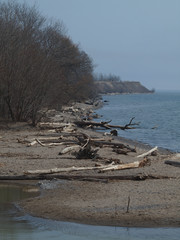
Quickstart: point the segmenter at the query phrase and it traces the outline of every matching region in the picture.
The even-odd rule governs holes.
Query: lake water
[[[13,186],[5,185],[0,185],[0,240],[82,240],[116,240],[114,239],[123,240],[171,240],[179,240],[180,236],[180,228],[124,228],[118,227],[96,226],[92,226],[80,224],[64,222],[48,220],[32,217],[28,215],[24,215],[21,211],[10,202],[13,201],[17,201],[23,198],[30,196],[29,192],[26,187]]]
[[[180,152],[180,92],[157,92],[153,94],[145,94],[123,95],[109,95],[103,96],[103,100],[107,100],[109,102],[104,105],[104,107],[98,110],[97,113],[103,116],[101,120],[112,120],[111,124],[118,125],[124,125],[128,123],[132,117],[135,117],[134,122],[141,122],[137,129],[123,131],[119,129],[119,136],[139,141],[155,146],[155,145],[172,150],[176,152]]]

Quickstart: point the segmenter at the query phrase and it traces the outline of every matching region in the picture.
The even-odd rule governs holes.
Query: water
[[[135,117],[134,122],[141,122],[137,129],[124,131],[120,130],[119,133],[120,136],[135,140],[155,146],[156,145],[160,147],[166,148],[176,152],[180,152],[180,92],[158,92],[154,94],[145,94],[123,95],[107,95],[102,98],[110,102],[104,105],[105,106],[97,111],[98,114],[103,115],[102,120],[112,120],[111,124],[118,125],[124,125],[128,123],[132,117]]]
[[[124,228],[118,227],[96,226],[92,226],[80,224],[64,222],[48,220],[32,217],[28,215],[23,215],[23,213],[18,211],[10,201],[17,201],[25,197],[29,197],[30,195],[26,187],[22,187],[5,185],[0,185],[0,239],[3,240],[70,240],[79,240],[83,239],[90,240],[116,240],[114,239],[123,240],[166,240],[179,240],[180,232],[180,228]]]

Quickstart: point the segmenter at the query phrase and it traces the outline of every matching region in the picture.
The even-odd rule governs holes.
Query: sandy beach
[[[38,180],[34,181],[20,180],[10,180],[14,182],[38,185],[41,193],[38,197],[26,199],[19,203],[22,208],[22,210],[34,216],[59,220],[99,225],[125,226],[144,227],[180,227],[180,168],[165,164],[165,160],[174,160],[180,163],[180,157],[166,150],[159,149],[155,154],[151,154],[147,156],[149,164],[142,167],[114,171],[100,172],[97,170],[89,170],[68,172],[58,174],[62,176],[68,176],[69,180],[57,178],[58,173],[54,174],[54,179],[50,180]],[[107,161],[116,159],[118,163],[131,163],[138,160],[137,156],[148,151],[152,147],[118,137],[113,137],[113,141],[125,144],[136,149],[136,152],[129,152],[127,155],[114,153],[110,147],[104,147],[98,148],[98,154],[101,159],[78,159],[73,155],[69,153],[62,155],[59,154],[65,146],[43,146],[38,144],[28,147],[27,142],[45,136],[53,136],[46,129],[34,128],[25,123],[1,123],[0,130],[0,175],[1,179],[6,176],[21,176],[29,170],[39,170],[56,168],[79,167],[92,167],[96,164],[107,164]],[[52,121],[60,121],[67,122],[75,120],[77,114],[67,113],[57,115],[55,114],[49,117]],[[111,136],[103,136],[103,133],[76,127],[76,132],[80,131],[93,138],[104,138],[108,141]],[[115,176],[152,176],[144,180],[115,180]],[[89,111],[92,106],[86,105],[85,107]],[[78,181],[76,177],[82,176]]]

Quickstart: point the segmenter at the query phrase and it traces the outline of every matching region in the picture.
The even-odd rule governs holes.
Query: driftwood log
[[[120,170],[134,168],[142,167],[146,165],[147,161],[145,158],[144,160],[140,161],[136,161],[132,163],[124,164],[119,164],[115,165],[112,163],[108,165],[103,165],[91,167],[75,167],[75,166],[64,168],[56,168],[44,170],[30,170],[25,172],[25,174],[48,174],[64,172],[80,171],[89,170],[101,170],[100,172],[110,171],[115,170]]]
[[[44,170],[30,170],[25,172],[25,174],[50,174],[54,173],[67,172],[77,171],[92,170],[96,170],[103,169],[103,168],[112,166],[112,164],[108,164],[110,165],[92,166],[94,167],[75,167],[75,166],[64,168],[56,168]]]
[[[61,155],[74,151],[78,149],[79,151],[81,148],[81,146],[79,145],[75,145],[68,147],[64,148],[60,153],[59,151],[59,155]]]
[[[137,161],[130,163],[124,164],[120,164],[112,166],[104,167],[106,168],[101,169],[100,172],[112,171],[117,170],[129,169],[134,168],[144,167],[147,163],[148,162],[147,159],[145,159],[141,161]]]
[[[109,176],[105,175],[96,175],[92,176],[82,175],[62,175],[58,174],[45,175],[41,174],[39,175],[16,175],[10,176],[0,175],[0,180],[46,180],[61,179],[66,180],[70,180],[89,181],[97,181],[101,180],[103,182],[107,182],[113,180],[117,180],[115,181],[122,180],[128,180],[139,181],[149,179],[174,179],[172,178],[177,179],[174,177],[170,177],[163,175],[145,175],[141,174],[135,175],[122,175],[124,176],[116,175]]]
[[[99,127],[104,129],[108,129],[117,128],[122,130],[131,129],[135,129],[135,127],[133,127],[139,125],[139,123],[132,123],[132,122],[134,118],[135,117],[133,117],[128,124],[124,125],[125,126],[117,125],[112,125],[108,124],[112,121],[105,122],[101,122],[87,121],[75,121],[74,123],[78,126],[83,128],[86,127],[90,128],[91,127]]]
[[[137,158],[145,157],[146,156],[153,153],[154,152],[159,148],[157,146],[147,152],[137,156]]]
[[[177,167],[180,167],[180,162],[176,161],[167,160],[163,163]]]
[[[38,143],[42,146],[45,147],[58,146],[70,144],[74,144],[74,141],[65,141],[57,143],[53,143],[55,142],[51,143],[45,144],[40,141],[39,139],[35,139],[37,142]]]
[[[91,145],[89,143],[88,145],[79,149],[79,151],[77,151],[73,152],[73,155],[78,159],[95,159],[99,158],[99,155],[97,153],[99,149],[92,149]]]
[[[123,144],[118,142],[114,142],[102,141],[93,140],[92,142],[90,139],[90,143],[95,146],[100,147],[107,146],[115,148],[118,148],[125,149],[123,148],[127,149],[132,152],[136,152],[136,149],[131,147],[128,145]]]

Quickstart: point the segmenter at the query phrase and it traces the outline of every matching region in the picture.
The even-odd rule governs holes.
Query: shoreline
[[[164,159],[170,159],[176,155],[167,150],[162,150],[155,156],[148,156],[152,165],[140,168],[115,171],[110,171],[106,173],[99,173],[95,170],[89,171],[67,173],[63,174],[72,177],[72,180],[52,180],[36,181],[32,184],[38,185],[41,190],[40,196],[23,200],[19,205],[26,212],[33,216],[56,220],[73,222],[96,225],[102,225],[128,227],[180,227],[180,205],[177,203],[180,198],[179,181],[180,173],[180,168],[164,164]],[[1,161],[0,176],[5,175],[13,176],[22,175],[26,170],[47,169],[56,167],[87,166],[94,166],[95,161],[88,159],[77,160],[74,156],[67,154],[62,156],[58,154],[62,146],[56,147],[44,147],[37,145],[30,147],[17,141],[17,139],[30,139],[39,137],[47,134],[47,130],[41,130],[28,127],[26,124],[13,124],[9,130],[0,130]],[[126,155],[118,155],[108,148],[100,148],[98,152],[103,159],[96,161],[99,163],[104,164],[105,159],[116,159],[125,163],[133,162],[138,154],[146,152],[151,147],[138,142],[120,137],[114,137],[114,141],[126,144],[136,148],[136,153],[131,152]],[[104,182],[99,179],[92,182],[86,179],[77,180],[73,180],[73,176],[80,176],[80,174],[91,179],[96,176],[107,177],[135,175],[143,175],[164,176],[168,178],[164,179],[149,179],[143,181],[121,180],[109,180]],[[78,131],[82,131],[87,134],[94,137],[103,137],[102,133],[90,130],[78,129]],[[63,116],[64,121],[71,119],[70,114],[65,112]],[[129,213],[126,212],[129,196],[130,200]],[[27,184],[27,180],[22,180],[17,183]],[[57,121],[62,117],[52,117]],[[92,109],[91,105],[82,106]]]

